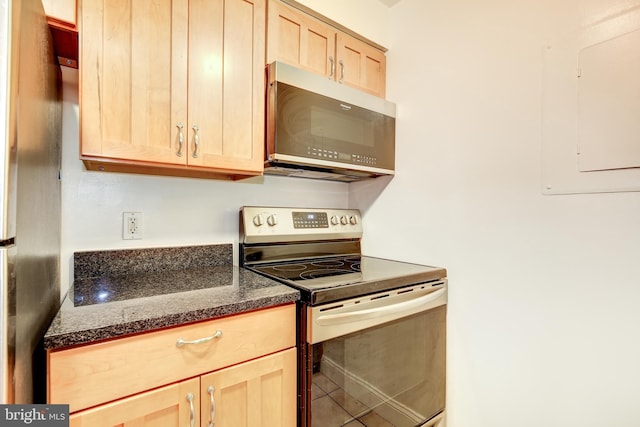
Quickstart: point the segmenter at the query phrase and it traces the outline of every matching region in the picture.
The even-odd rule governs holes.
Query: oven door
[[[446,304],[447,298],[446,280],[434,284],[424,284],[327,305],[307,308],[307,342],[305,346],[303,384],[306,394],[303,425],[318,427],[342,426],[354,421],[353,425],[411,427],[421,425],[436,426],[445,409]]]

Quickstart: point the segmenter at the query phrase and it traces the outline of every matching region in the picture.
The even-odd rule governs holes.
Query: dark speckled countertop
[[[217,245],[83,252],[74,253],[74,282],[46,334],[44,340],[45,348],[52,350],[80,344],[86,344],[102,340],[269,307],[297,301],[299,297],[298,291],[232,264],[232,244]]]

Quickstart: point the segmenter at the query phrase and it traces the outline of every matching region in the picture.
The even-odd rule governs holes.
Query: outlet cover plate
[[[142,239],[143,235],[143,216],[142,212],[123,212],[122,231],[122,236],[123,240],[129,240]]]

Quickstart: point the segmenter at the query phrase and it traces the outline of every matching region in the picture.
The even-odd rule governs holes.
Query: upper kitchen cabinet
[[[267,40],[267,62],[280,61],[302,68],[383,98],[385,97],[386,70],[386,57],[383,49],[366,42],[331,24],[316,18],[302,10],[277,0],[269,0],[268,9]]]
[[[264,119],[264,92],[265,0],[176,0],[172,1],[130,0],[126,1],[84,0],[81,7],[80,32],[82,38],[80,91],[81,157],[88,169],[169,175],[233,179],[261,174],[263,169]]]
[[[338,59],[338,65],[336,69],[336,80],[353,87],[358,88],[377,96],[384,98],[386,85],[386,58],[385,53],[347,34],[338,32],[336,36],[336,56]]]
[[[270,0],[268,8],[268,25],[267,64],[278,60],[330,78],[335,76],[335,61],[336,29],[297,10],[278,1]]]

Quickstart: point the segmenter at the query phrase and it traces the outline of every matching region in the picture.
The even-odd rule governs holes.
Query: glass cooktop
[[[302,299],[307,302],[314,303],[328,302],[399,287],[437,280],[446,277],[446,270],[442,268],[389,260],[380,258],[361,256],[338,256],[340,257],[321,258],[290,262],[282,262],[259,265],[255,265],[249,268],[259,273],[301,290]]]
[[[334,282],[334,278],[342,282],[347,281],[355,281],[361,279],[361,257],[337,257],[335,258],[325,258],[296,262],[278,263],[256,267],[257,270],[267,275],[294,282],[305,282],[301,286],[312,287],[337,286]]]

